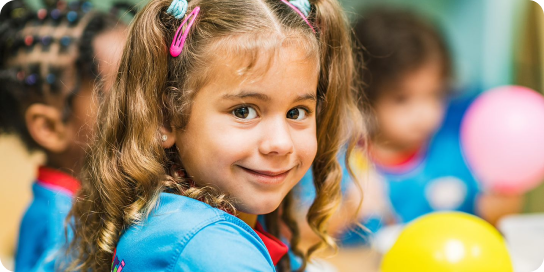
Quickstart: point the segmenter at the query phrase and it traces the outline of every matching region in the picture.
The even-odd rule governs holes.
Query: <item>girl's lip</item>
[[[293,168],[291,168],[287,170],[273,171],[259,170],[255,170],[243,167],[244,166],[238,166],[242,169],[256,178],[260,183],[271,184],[278,184],[284,181],[287,176],[289,173]]]
[[[257,173],[258,174],[274,177],[277,176],[284,174],[290,171],[291,169],[286,170],[274,171],[273,171],[255,170],[243,167],[241,167],[248,171]]]

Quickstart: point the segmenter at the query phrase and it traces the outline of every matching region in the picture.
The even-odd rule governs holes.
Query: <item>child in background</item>
[[[360,91],[369,101],[374,117],[369,124],[369,142],[362,141],[350,157],[350,164],[364,191],[364,199],[358,220],[371,232],[375,232],[385,225],[406,223],[420,216],[434,211],[453,210],[476,214],[493,223],[506,214],[520,212],[522,200],[521,196],[506,196],[482,191],[464,159],[461,148],[459,131],[463,115],[473,98],[451,93],[453,75],[451,59],[446,43],[436,29],[410,12],[384,8],[379,8],[363,13],[354,28],[355,35],[361,46],[359,55],[363,58],[358,70],[365,85]],[[342,244],[347,246],[368,243],[368,231],[361,230],[340,213],[331,224],[331,232],[340,238]],[[343,183],[346,210],[355,209],[355,200],[361,195],[348,177]],[[307,206],[308,200],[312,198],[311,183],[311,172],[301,182],[301,207]],[[304,239],[312,241],[317,238],[313,235],[307,235]]]
[[[452,72],[452,63],[446,44],[437,30],[428,23],[421,20],[409,12],[384,9],[376,9],[365,13],[355,27],[355,35],[363,47],[362,54],[366,65],[360,69],[363,81],[368,85],[363,90],[364,94],[369,100],[375,113],[375,124],[370,127],[369,157],[375,166],[379,181],[382,185],[385,199],[391,211],[389,220],[398,223],[405,223],[430,212],[444,210],[454,210],[479,215],[494,224],[502,215],[520,212],[522,198],[519,196],[504,196],[481,190],[462,154],[459,132],[463,114],[472,101],[472,97],[458,95],[451,92]],[[489,205],[490,201],[496,205]]]
[[[21,222],[15,262],[15,271],[31,271],[63,241],[65,219],[70,209],[73,195],[81,185],[77,179],[88,142],[92,135],[91,129],[94,124],[98,97],[106,91],[104,87],[112,84],[107,71],[115,68],[124,42],[125,28],[115,17],[94,11],[89,2],[56,2],[52,6],[32,12],[20,1],[12,1],[2,8],[2,23],[0,31],[2,84],[0,105],[2,119],[0,123],[2,133],[17,133],[29,150],[42,150],[47,156],[46,166],[39,167],[37,181],[32,185],[33,199]]]
[[[273,271],[291,271],[290,259],[284,257],[288,249],[278,238],[280,225],[288,227],[292,251],[306,261],[312,252],[303,255],[297,248],[299,233],[291,212],[291,190],[313,163],[317,193],[309,223],[323,239],[319,245],[334,243],[326,233],[327,220],[340,202],[341,170],[335,156],[352,134],[358,139],[358,125],[351,122],[361,120],[351,89],[354,69],[349,36],[341,8],[336,0],[297,1],[269,0],[194,0],[190,1],[152,0],[134,19],[115,84],[99,112],[98,135],[88,155],[83,174],[85,181],[71,212],[74,220],[74,239],[68,251],[74,254],[71,266],[86,271]],[[257,215],[265,215],[264,226],[257,222]]]

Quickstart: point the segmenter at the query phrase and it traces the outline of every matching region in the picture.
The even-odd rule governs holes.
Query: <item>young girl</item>
[[[47,160],[46,165],[39,168],[36,182],[32,185],[33,199],[21,222],[15,262],[16,271],[28,271],[33,269],[52,252],[63,239],[64,222],[71,206],[72,196],[79,187],[79,182],[75,177],[79,174],[85,149],[92,132],[97,99],[95,87],[111,85],[108,72],[109,66],[116,66],[120,57],[116,57],[116,47],[122,46],[126,27],[118,23],[115,17],[94,11],[88,2],[57,2],[53,5],[35,12],[26,7],[21,1],[12,1],[2,9],[2,24],[0,28],[0,42],[2,49],[0,103],[1,114],[0,131],[4,133],[15,133],[19,135],[29,150],[40,150],[46,153]],[[109,55],[104,54],[103,46],[111,50]],[[104,88],[98,88],[98,92],[103,92]]]
[[[340,202],[341,169],[336,159],[339,150],[348,140],[353,147],[362,123],[351,89],[354,69],[349,38],[343,14],[336,0],[297,1],[269,0],[196,0],[190,1],[152,0],[135,18],[124,50],[117,81],[99,113],[98,136],[88,156],[83,173],[85,180],[71,212],[74,220],[74,239],[68,252],[75,253],[69,269],[100,271],[274,271],[275,264],[282,271],[290,271],[289,258],[283,258],[288,248],[278,240],[279,227],[284,226],[290,230],[291,249],[305,261],[322,244],[334,245],[327,233],[327,221]],[[290,191],[313,163],[317,195],[308,215],[308,223],[323,240],[305,255],[297,249],[299,233],[291,214]],[[269,233],[257,222],[257,215],[266,215],[265,226]]]

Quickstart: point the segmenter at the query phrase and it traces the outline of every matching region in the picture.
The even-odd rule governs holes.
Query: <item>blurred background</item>
[[[409,0],[341,0],[350,19],[355,20],[361,12],[378,5],[405,9],[413,11],[419,14],[427,20],[434,22],[443,32],[453,57],[453,62],[455,69],[455,84],[460,88],[480,92],[503,85],[521,85],[543,93],[544,87],[544,14],[542,8],[536,3],[532,1],[506,0]],[[544,186],[540,186],[528,193],[525,200],[524,211],[528,213],[544,211]]]
[[[529,0],[340,0],[351,21],[355,21],[361,12],[377,5],[387,5],[413,11],[440,28],[447,41],[453,57],[456,88],[478,92],[504,85],[522,85],[542,93],[544,88],[544,13],[539,5]],[[37,165],[43,163],[44,155],[39,153],[27,153],[22,143],[14,135],[1,135],[0,140],[0,213],[0,258],[8,269],[13,269],[13,257],[15,250],[20,220],[31,199],[31,184],[35,180]],[[328,261],[336,265],[338,271],[377,271],[379,256],[372,252],[351,250],[341,250],[340,254]],[[533,213],[544,212],[544,186],[540,186],[526,194],[523,206],[523,213]],[[110,0],[90,1],[99,9],[108,10],[115,1]],[[27,0],[28,4],[37,10],[41,7],[39,0]],[[135,1],[131,2],[137,6],[145,5],[146,1]]]

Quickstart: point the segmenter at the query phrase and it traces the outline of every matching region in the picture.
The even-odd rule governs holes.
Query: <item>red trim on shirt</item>
[[[73,194],[74,194],[79,190],[80,186],[80,182],[73,177],[63,172],[53,169],[41,166],[38,170],[38,183],[47,187],[50,186],[60,188],[65,190]]]
[[[376,156],[372,156],[373,161],[378,164],[383,166],[390,167],[400,167],[404,165],[406,165],[412,162],[417,159],[419,155],[421,150],[419,148],[418,150],[410,152],[398,154],[398,156],[389,160],[385,160],[377,157]]]
[[[257,223],[254,229],[265,245],[275,266],[279,262],[284,255],[287,254],[288,250],[289,250],[287,246],[277,238],[272,235],[264,230],[260,223]]]

